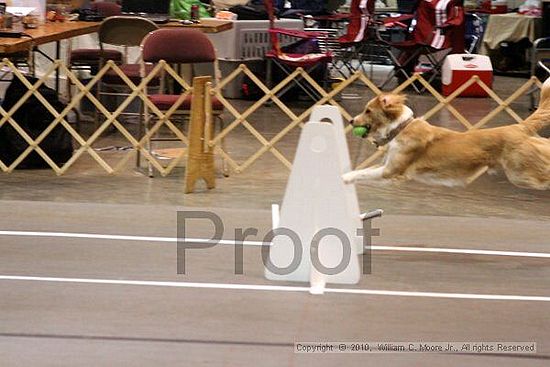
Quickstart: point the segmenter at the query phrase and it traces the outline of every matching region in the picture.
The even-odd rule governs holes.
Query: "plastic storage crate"
[[[233,28],[223,32],[208,35],[215,48],[219,62],[222,78],[226,77],[243,63],[258,76],[265,75],[265,64],[264,59],[265,53],[271,49],[268,20],[237,20],[233,22]],[[226,98],[241,98],[244,75],[241,74],[225,87],[222,92]],[[299,19],[282,19],[275,22],[275,27],[296,30],[303,30],[303,21]],[[281,36],[280,41],[282,46],[288,45],[298,40],[288,36]]]
[[[223,32],[211,34],[208,35],[216,50],[218,59],[230,61],[255,60],[259,60],[264,58],[265,53],[271,49],[269,33],[269,20],[237,20],[233,22],[233,28]],[[282,19],[275,22],[275,27],[296,30],[303,30],[303,22],[299,19]],[[295,40],[291,37],[281,38],[282,45],[290,44]]]

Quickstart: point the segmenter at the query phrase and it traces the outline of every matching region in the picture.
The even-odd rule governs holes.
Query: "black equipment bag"
[[[31,96],[15,112],[12,117],[25,132],[34,140],[47,128],[55,118],[35,96]],[[71,158],[73,151],[71,134],[59,123],[42,141],[39,146],[56,164],[60,166]],[[12,126],[6,121],[0,129],[0,159],[7,167],[14,161],[28,148],[28,144]],[[21,98],[29,89],[15,76],[6,91],[5,97],[2,103],[2,107],[7,113]],[[49,168],[49,166],[37,152],[33,150],[16,168]],[[38,88],[38,92],[60,113],[66,106],[61,103],[55,91],[47,86],[43,85]],[[35,84],[38,79],[28,77],[30,83]]]

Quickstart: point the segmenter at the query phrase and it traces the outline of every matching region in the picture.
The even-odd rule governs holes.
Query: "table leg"
[[[55,90],[58,95],[59,93],[59,74],[60,76],[59,68],[57,68],[55,74]],[[55,60],[59,60],[60,58],[60,41],[56,41]]]

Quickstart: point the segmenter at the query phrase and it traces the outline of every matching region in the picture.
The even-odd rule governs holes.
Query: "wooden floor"
[[[373,222],[382,234],[374,239],[371,274],[363,275],[358,285],[347,287],[331,285],[322,297],[309,294],[307,284],[275,283],[264,279],[259,242],[271,226],[270,204],[281,203],[289,171],[268,154],[243,173],[224,178],[219,174],[215,191],[199,187],[195,194],[183,195],[184,167],[167,177],[150,178],[134,170],[134,162],[128,162],[128,170],[112,177],[101,171],[92,160],[83,158],[62,178],[47,170],[23,170],[0,175],[0,367],[69,366],[363,366],[549,366],[550,358],[550,191],[522,190],[511,185],[502,174],[484,176],[467,188],[444,188],[412,184],[378,187],[357,184],[361,210],[383,208],[384,217]],[[335,354],[295,354],[294,343],[299,342],[346,342],[451,341],[455,342],[536,341],[536,355]],[[185,275],[177,275],[177,211],[204,210],[213,212],[223,219],[225,244],[207,248],[187,250]],[[254,115],[254,126],[267,138],[274,137],[284,123],[274,106]],[[259,235],[243,248],[243,274],[235,275],[233,238],[236,228],[257,228]],[[244,160],[258,148],[247,131],[237,130],[226,138],[231,154]],[[462,99],[454,106],[474,121],[496,106],[485,99]],[[185,237],[197,240],[211,238],[213,227],[206,222],[192,222]],[[503,97],[510,95],[524,80],[495,78],[495,90]],[[112,130],[105,132],[92,148],[128,145]],[[289,159],[293,156],[299,131],[294,131],[276,145]],[[418,116],[435,105],[433,98],[409,96]],[[372,148],[350,137],[351,157],[362,156]],[[528,116],[529,97],[523,97],[511,105],[522,116]],[[455,127],[451,115],[443,110],[435,119],[440,126]],[[111,163],[127,151],[101,151],[101,155]],[[346,100],[351,113],[362,109],[361,100]],[[491,126],[512,122],[502,112]]]
[[[176,212],[190,208],[171,206],[2,201],[0,207],[0,358],[3,366],[87,366],[110,365],[139,366],[164,365],[201,366],[319,366],[376,364],[386,366],[546,366],[550,359],[550,258],[496,255],[499,251],[547,253],[550,225],[547,221],[500,219],[405,216],[391,215],[373,223],[383,231],[376,245],[498,251],[491,255],[374,250],[372,254],[372,274],[363,276],[359,285],[351,287],[328,286],[341,292],[318,296],[310,295],[301,283],[273,283],[264,278],[259,246],[244,246],[244,275],[234,275],[234,246],[227,244],[210,248],[189,250],[186,262],[187,275],[176,274]],[[338,341],[537,341],[538,353],[533,355],[331,354],[294,354],[294,343],[301,341],[315,342]],[[204,208],[218,214],[226,225],[224,237],[230,240],[236,227],[257,227],[260,235],[269,229],[270,211]],[[188,228],[187,238],[210,239],[212,228],[208,223],[196,222]],[[518,300],[467,299],[472,295],[522,296]],[[365,291],[359,294],[345,293],[348,289]],[[409,292],[404,295],[393,295],[393,291]],[[368,294],[373,290],[382,291],[379,295]],[[434,292],[435,296],[426,297],[425,292]],[[533,296],[546,297],[534,301]]]

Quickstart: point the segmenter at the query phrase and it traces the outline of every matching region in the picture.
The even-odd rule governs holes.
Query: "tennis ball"
[[[352,131],[353,135],[358,136],[356,137],[361,137],[365,136],[368,132],[368,130],[366,127],[362,126],[357,126],[359,127],[354,127]]]

